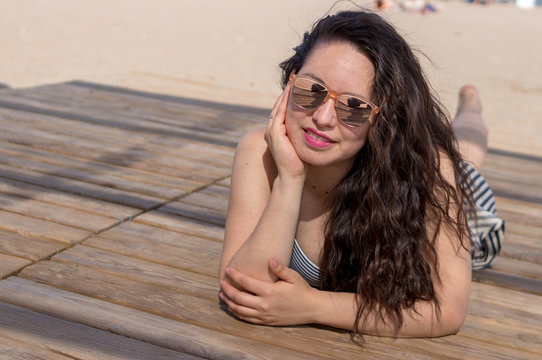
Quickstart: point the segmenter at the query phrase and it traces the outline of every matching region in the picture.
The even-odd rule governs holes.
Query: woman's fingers
[[[219,295],[221,299],[225,301],[229,306],[233,304],[232,303],[246,307],[253,308],[256,306],[256,301],[255,296],[246,292],[240,290],[236,288],[223,279],[219,283],[221,290]]]
[[[270,115],[265,136],[265,140],[269,145],[271,138],[270,138],[272,130],[279,128],[283,126],[286,115],[286,111],[288,102],[290,88],[290,84],[289,82],[281,94],[277,99],[274,105]]]
[[[229,311],[239,318],[249,322],[259,324],[263,323],[262,315],[263,316],[261,303],[262,301],[260,297],[238,289],[224,280],[220,280],[219,284],[222,290],[219,294],[221,299],[228,307]]]
[[[244,274],[232,268],[227,268],[226,272],[228,279],[231,284],[227,285],[234,286],[238,289],[242,289],[253,294],[258,295],[263,295],[267,293],[267,288],[271,285],[270,283],[258,280]]]

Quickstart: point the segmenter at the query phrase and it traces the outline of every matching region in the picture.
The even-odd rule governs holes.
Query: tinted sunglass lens
[[[292,93],[292,98],[295,103],[299,106],[306,109],[313,109],[321,105],[327,96],[327,89],[322,85],[312,80],[303,78],[297,78],[293,84]]]
[[[370,105],[362,99],[355,97],[346,95],[342,95],[337,102],[337,106],[336,109],[338,118],[344,123],[351,126],[359,126],[363,124],[369,120],[372,112],[372,109]]]

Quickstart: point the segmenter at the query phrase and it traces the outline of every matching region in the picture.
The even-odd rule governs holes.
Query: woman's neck
[[[353,160],[352,161],[322,167],[310,165],[308,168],[305,183],[305,191],[309,191],[315,195],[325,198],[329,195],[336,186],[346,175],[352,166]]]

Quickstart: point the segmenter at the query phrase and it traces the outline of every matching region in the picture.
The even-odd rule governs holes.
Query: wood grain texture
[[[73,82],[19,90],[7,89],[0,93],[0,277],[0,357],[57,359],[98,358],[321,359],[356,358],[383,359],[481,359],[542,359],[542,198],[538,189],[542,184],[542,162],[540,158],[491,149],[481,171],[496,194],[498,213],[507,222],[502,251],[490,269],[474,272],[468,317],[458,334],[435,339],[393,339],[365,336],[361,347],[351,342],[348,332],[315,325],[280,327],[257,326],[239,321],[218,305],[217,275],[231,180],[231,165],[236,143],[247,131],[264,125],[270,110],[211,103],[82,82]]]
[[[19,181],[15,181],[5,178],[0,178],[0,192],[40,201],[47,203],[56,204],[72,209],[83,210],[95,214],[113,217],[118,220],[123,220],[140,212],[141,210],[105,201],[102,201],[53,189],[24,183]]]
[[[25,236],[12,232],[0,231],[0,252],[13,255],[34,261],[45,258],[65,248],[66,244],[62,242],[38,239],[27,236]]]
[[[303,352],[299,353],[269,344],[265,342],[260,343],[231,335],[221,331],[216,331],[177,321],[75,293],[61,290],[53,287],[18,278],[11,278],[0,282],[0,300],[30,309],[38,309],[42,312],[55,315],[63,319],[92,326],[104,330],[122,334],[131,338],[149,342],[165,348],[188,353],[205,358],[214,359],[301,359],[307,358],[308,354]],[[315,355],[316,359],[325,358]]]
[[[38,358],[44,353],[56,354],[61,357],[72,359],[170,359],[176,358],[199,359],[201,358],[190,355],[111,333],[88,326],[64,320],[5,303],[0,303],[0,349],[3,344],[12,345],[13,340],[7,342],[6,339],[15,339],[21,348],[25,350],[25,356],[34,356]]]
[[[6,254],[0,253],[0,279],[4,278],[18,271],[24,267],[32,263],[33,262],[27,259]]]
[[[97,232],[118,223],[117,219],[107,216],[94,214],[83,210],[75,209],[54,204],[46,203],[23,197],[5,194],[0,193],[0,209],[3,210],[51,222],[62,224],[81,229],[93,232]]]
[[[40,219],[14,213],[0,210],[0,230],[17,233],[21,235],[46,240],[51,240],[68,244],[77,242],[86,238],[90,235],[89,231],[76,228]]]

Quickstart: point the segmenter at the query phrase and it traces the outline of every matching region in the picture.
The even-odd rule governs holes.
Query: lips
[[[306,128],[308,129],[304,129],[305,138],[307,143],[311,146],[320,149],[329,147],[335,142],[328,137],[323,134],[322,134],[311,128]]]

